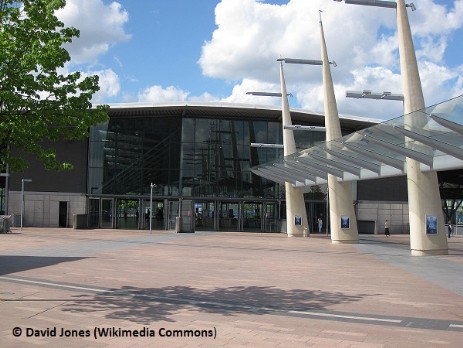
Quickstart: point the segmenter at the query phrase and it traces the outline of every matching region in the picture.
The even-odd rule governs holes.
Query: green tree
[[[65,0],[0,0],[0,166],[4,167],[8,162],[11,171],[23,170],[29,164],[22,158],[12,156],[11,149],[17,149],[35,155],[47,169],[72,169],[72,164],[58,161],[55,149],[45,148],[44,144],[61,140],[75,140],[87,137],[89,127],[107,120],[108,106],[98,106],[92,109],[91,98],[99,89],[98,76],[84,76],[80,72],[64,73],[65,64],[70,61],[70,55],[63,46],[79,35],[77,28],[67,27],[55,16],[55,11],[65,6]]]

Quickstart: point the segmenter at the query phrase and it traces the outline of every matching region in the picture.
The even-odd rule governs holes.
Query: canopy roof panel
[[[421,171],[446,170],[463,168],[463,95],[452,99],[414,112],[392,120],[369,127],[332,141],[317,145],[271,162],[254,167],[252,171],[258,175],[265,173],[267,178],[279,182],[288,182],[296,186],[310,186],[326,183],[328,175],[334,175],[338,181],[350,181],[402,175],[406,173],[405,161],[409,158],[419,162]]]

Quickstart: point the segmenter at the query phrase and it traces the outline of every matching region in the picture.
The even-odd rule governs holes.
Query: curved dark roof
[[[281,121],[281,108],[269,106],[243,104],[221,103],[207,103],[197,104],[193,103],[183,104],[153,104],[132,103],[128,104],[111,104],[109,114],[111,118],[124,117],[152,117],[161,116],[209,118],[237,118],[244,119]],[[324,115],[322,114],[300,109],[291,109],[291,115],[293,124],[302,123],[317,126],[324,126]],[[354,130],[366,128],[382,121],[380,120],[340,115],[341,128]]]

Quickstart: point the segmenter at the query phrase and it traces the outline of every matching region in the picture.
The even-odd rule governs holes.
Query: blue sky
[[[279,80],[277,58],[287,56],[298,58],[320,59],[320,41],[317,10],[322,10],[324,28],[330,59],[335,60],[339,67],[332,69],[339,112],[343,114],[388,119],[401,115],[401,106],[398,102],[345,99],[345,90],[364,90],[402,92],[398,56],[395,10],[348,5],[330,0],[197,0],[118,0],[68,0],[65,8],[57,14],[66,24],[81,29],[81,37],[68,47],[73,61],[65,68],[100,75],[101,89],[94,101],[100,103],[140,102],[144,103],[223,102],[254,104],[280,104],[275,98],[255,98],[245,95],[248,90],[279,91]],[[414,0],[417,10],[409,13],[420,70],[426,104],[430,105],[463,94],[463,0]],[[286,81],[290,92],[295,96],[289,100],[292,106],[323,113],[321,71],[315,67],[285,66]]]

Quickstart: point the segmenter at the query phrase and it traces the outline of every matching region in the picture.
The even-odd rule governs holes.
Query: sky
[[[331,68],[339,114],[388,120],[402,115],[402,103],[395,101],[345,98],[345,91],[363,91],[402,93],[395,9],[351,5],[330,0],[125,0],[67,0],[66,6],[56,14],[66,26],[73,26],[80,30],[80,36],[67,46],[72,59],[64,68],[68,71],[79,71],[89,75],[99,75],[101,90],[94,96],[93,103],[147,103],[152,104],[221,102],[280,106],[280,98],[248,96],[247,91],[280,92],[278,57],[320,59],[319,9],[321,12],[329,58],[338,64]],[[408,11],[426,105],[432,105],[463,94],[463,0],[414,0],[416,11]],[[323,114],[323,96],[322,73],[319,66],[285,64],[284,69],[290,106]]]

